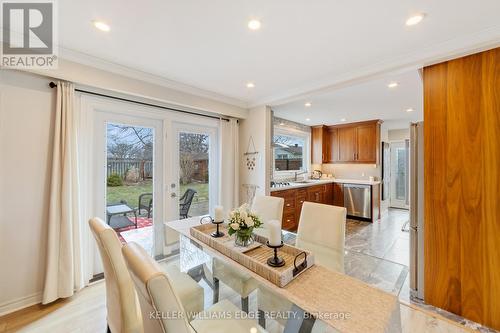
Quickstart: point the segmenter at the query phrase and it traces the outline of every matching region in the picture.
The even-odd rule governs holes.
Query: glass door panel
[[[408,176],[408,148],[405,142],[393,142],[391,145],[391,182],[390,205],[391,207],[408,209]]]
[[[175,163],[174,165],[177,169],[177,174],[176,183],[172,184],[172,188],[177,188],[176,197],[178,197],[178,218],[183,219],[194,216],[201,216],[209,214],[216,202],[218,190],[217,173],[217,144],[216,129],[213,128],[181,124],[175,124],[176,142]]]

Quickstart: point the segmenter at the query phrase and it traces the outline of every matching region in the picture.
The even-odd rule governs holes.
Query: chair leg
[[[242,296],[241,301],[242,310],[247,313],[249,312],[249,301],[248,296],[244,298]]]
[[[263,328],[265,328],[266,322],[265,316],[265,312],[262,310],[258,309],[258,321],[259,325]]]
[[[215,278],[213,278],[213,304],[214,304],[218,303],[219,299],[219,279]]]
[[[109,325],[107,325],[107,333],[111,333],[111,331]]]

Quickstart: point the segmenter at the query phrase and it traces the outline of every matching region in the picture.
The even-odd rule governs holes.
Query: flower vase
[[[242,230],[238,230],[235,235],[235,245],[241,247],[246,247],[254,243],[254,240],[252,235],[253,227],[252,229]]]

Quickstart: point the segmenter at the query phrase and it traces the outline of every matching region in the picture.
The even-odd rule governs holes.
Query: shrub
[[[123,181],[120,175],[113,173],[114,174],[110,174],[107,179],[107,186],[114,187],[119,186],[123,186]]]

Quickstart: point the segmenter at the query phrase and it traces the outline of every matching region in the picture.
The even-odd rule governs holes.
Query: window
[[[275,131],[273,139],[274,167],[274,172],[291,171],[296,171],[307,170],[308,168],[309,159],[306,158],[309,144],[309,133],[291,131],[289,132],[281,129]]]

